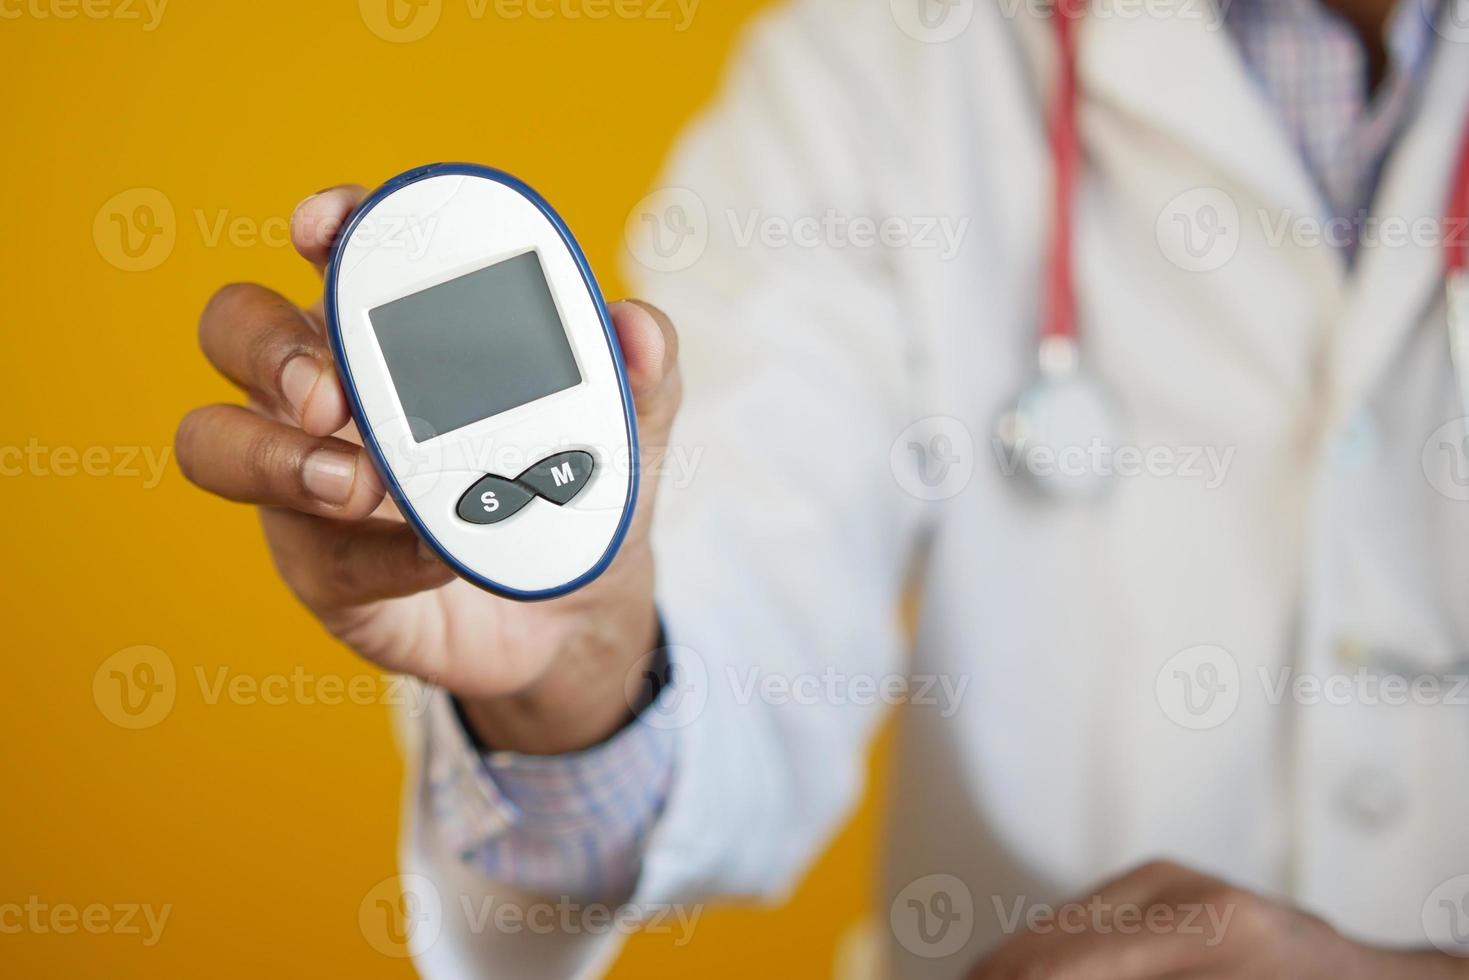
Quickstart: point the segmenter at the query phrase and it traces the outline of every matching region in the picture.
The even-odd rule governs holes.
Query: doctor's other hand
[[[325,627],[369,661],[391,671],[415,675],[455,693],[480,740],[497,748],[544,754],[582,749],[609,737],[632,716],[623,679],[651,659],[658,635],[649,530],[656,479],[644,478],[630,528],[615,560],[596,581],[570,595],[544,602],[519,603],[494,596],[460,580],[426,549],[394,508],[356,432],[325,335],[321,303],[302,309],[264,285],[234,284],[217,291],[200,316],[199,342],[212,366],[243,391],[247,403],[197,407],[182,419],[176,435],[176,455],[187,479],[224,499],[257,505],[271,554],[282,578]],[[666,316],[646,303],[624,302],[610,306],[635,400],[645,473],[663,451],[680,399],[676,333]],[[292,239],[301,256],[323,272],[333,238],[366,191],[344,185],[303,200],[292,217]]]
[[[1159,862],[1143,866],[1103,885],[1093,893],[1057,907],[1045,918],[1024,922],[1025,929],[970,972],[969,980],[1277,980],[1462,980],[1469,977],[1469,961],[1429,952],[1380,950],[1348,940],[1318,918],[1173,863]]]

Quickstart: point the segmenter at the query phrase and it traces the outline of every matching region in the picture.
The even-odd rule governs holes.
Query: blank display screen
[[[369,317],[415,440],[421,442],[574,386],[582,380],[537,253],[531,251],[372,309]]]

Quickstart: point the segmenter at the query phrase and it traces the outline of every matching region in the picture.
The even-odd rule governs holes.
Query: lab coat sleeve
[[[726,95],[679,146],[650,208],[667,252],[680,221],[708,231],[707,245],[669,259],[649,250],[647,213],[634,212],[626,268],[636,295],[663,307],[679,330],[686,398],[662,472],[655,536],[659,601],[671,645],[675,690],[666,721],[678,731],[674,781],[643,863],[638,900],[690,902],[711,894],[778,897],[796,882],[851,807],[864,775],[864,748],[882,712],[871,692],[902,674],[895,616],[918,502],[902,493],[892,468],[892,445],[911,422],[910,350],[888,255],[880,245],[863,245],[858,223],[886,216],[872,192],[886,153],[862,98],[863,54],[843,44],[840,13],[806,3],[761,26],[733,72]]]
[[[631,907],[666,924],[689,920],[701,902],[721,895],[778,899],[799,879],[858,798],[865,769],[865,748],[903,671],[896,611],[919,513],[893,473],[890,450],[911,418],[910,350],[889,255],[865,229],[885,217],[871,191],[886,151],[863,96],[863,59],[842,42],[843,16],[819,0],[788,7],[754,25],[736,58],[725,92],[676,149],[661,188],[628,218],[626,272],[636,295],[663,307],[679,329],[685,399],[668,452],[643,478],[661,481],[654,533],[660,613],[664,616],[675,690],[647,721],[675,732],[673,774],[661,814],[647,842]],[[446,909],[444,929],[461,932],[417,952],[423,975],[594,976],[616,953],[618,931],[561,930],[552,935],[464,929]],[[421,783],[409,796],[405,872],[431,878],[444,894],[479,893],[532,901],[466,865],[438,835]]]

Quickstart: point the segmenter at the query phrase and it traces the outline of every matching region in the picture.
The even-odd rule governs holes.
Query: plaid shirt
[[[439,691],[429,712],[429,777],[433,811],[443,834],[464,858],[493,878],[538,893],[585,897],[627,896],[636,881],[644,843],[659,815],[671,782],[676,752],[676,732],[637,720],[602,745],[567,757],[527,757],[504,752],[481,753],[471,744],[448,697]],[[1434,0],[1401,0],[1387,31],[1388,66],[1375,92],[1368,92],[1369,56],[1354,27],[1316,0],[1219,0],[1227,5],[1224,23],[1318,184],[1327,216],[1359,223],[1372,197],[1381,167],[1406,119],[1434,47]]]
[[[1354,228],[1348,251],[1355,251],[1356,238],[1374,194],[1382,166],[1406,120],[1435,46],[1432,18],[1438,15],[1438,0],[1399,0],[1384,37],[1388,58],[1386,73],[1374,92],[1368,91],[1369,55],[1355,27],[1316,0],[1220,0],[1227,3],[1225,22],[1246,62],[1276,110],[1322,195],[1326,218],[1342,219]]]
[[[445,841],[463,858],[494,878],[535,893],[581,900],[603,899],[628,895],[635,881],[644,841],[660,812],[673,771],[673,731],[636,720],[603,744],[579,753],[550,757],[480,750],[472,743],[449,696],[436,690],[427,712],[427,773],[432,811]]]

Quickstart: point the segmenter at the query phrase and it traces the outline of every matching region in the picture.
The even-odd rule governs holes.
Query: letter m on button
[[[595,462],[591,454],[584,451],[577,450],[562,453],[542,460],[523,473],[516,480],[547,500],[557,505],[564,505],[578,495],[585,487],[594,470]]]

